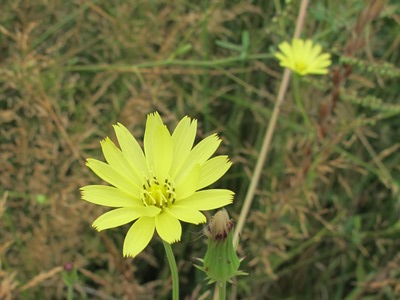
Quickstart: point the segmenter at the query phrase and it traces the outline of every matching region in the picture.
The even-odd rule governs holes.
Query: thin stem
[[[242,230],[254,196],[260,177],[268,152],[271,142],[273,134],[275,130],[280,110],[281,105],[283,104],[284,96],[286,92],[290,78],[291,71],[289,69],[285,69],[277,100],[274,107],[263,142],[253,175],[251,179],[249,188],[247,192],[235,230],[234,235],[233,244],[236,246],[238,243],[238,239],[239,235]]]
[[[140,69],[165,66],[163,67],[174,66],[199,67],[204,67],[215,68],[219,66],[223,66],[236,63],[238,62],[265,59],[270,59],[273,55],[269,53],[262,53],[258,54],[248,55],[245,59],[238,56],[235,56],[222,59],[206,60],[181,60],[177,59],[169,60],[171,59],[157,61],[153,61],[130,65],[107,64],[85,65],[65,66],[62,70],[69,71],[83,71],[90,72],[105,71],[128,72],[134,72]]]
[[[260,178],[262,169],[267,157],[273,134],[275,130],[281,106],[283,104],[288,85],[290,79],[291,71],[286,68],[284,72],[282,80],[272,114],[263,142],[262,146],[250,184],[249,188],[247,192],[234,234],[233,244],[237,247],[239,234],[241,233],[254,197],[255,192]],[[299,38],[305,17],[309,0],[302,0],[299,13],[296,24],[296,30],[295,28],[294,38]]]
[[[305,109],[303,105],[302,100],[300,94],[300,84],[299,75],[295,74],[294,74],[292,78],[293,94],[295,101],[296,105],[300,111],[302,115],[304,121],[308,127],[308,129],[312,130],[313,128],[313,126]]]
[[[219,300],[225,300],[226,298],[226,281],[222,281],[224,282],[217,282],[216,284],[218,285],[219,295]]]
[[[172,299],[175,300],[179,300],[179,280],[177,267],[175,258],[172,251],[171,245],[163,240],[163,244],[165,249],[171,272],[172,282]]]
[[[73,300],[73,285],[67,285],[67,300]]]

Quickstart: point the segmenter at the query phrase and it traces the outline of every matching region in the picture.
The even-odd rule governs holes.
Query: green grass
[[[74,284],[73,299],[170,299],[170,276],[161,241],[156,237],[141,255],[133,260],[122,258],[122,245],[128,226],[97,233],[89,225],[105,209],[80,201],[79,187],[98,181],[83,163],[86,157],[102,158],[99,141],[107,135],[114,139],[111,125],[120,122],[126,125],[138,139],[142,138],[146,114],[157,110],[171,129],[185,115],[199,119],[199,139],[217,131],[224,141],[217,152],[229,155],[235,164],[216,186],[235,190],[235,203],[227,209],[234,220],[239,216],[276,98],[283,71],[272,56],[279,42],[292,39],[300,2],[262,1],[124,1],[4,1],[0,14],[0,202],[0,299],[64,299],[68,296],[63,265],[72,262],[77,271],[78,281]],[[304,120],[290,88],[279,116],[270,150],[238,248],[239,256],[244,257],[241,268],[251,275],[238,278],[234,286],[228,286],[229,299],[394,299],[400,298],[399,277],[400,130],[398,24],[400,5],[392,1],[370,7],[369,2],[354,0],[342,2],[317,1],[310,4],[302,36],[316,41],[332,54],[333,64],[329,75],[304,77],[300,82],[302,103],[314,130]],[[213,287],[205,285],[204,274],[193,267],[194,257],[203,257],[206,247],[201,227],[185,224],[181,242],[173,245],[181,279],[181,299],[212,299]],[[323,117],[321,110],[332,104],[332,99],[338,100],[333,110]],[[362,37],[361,45],[355,43],[357,37]]]

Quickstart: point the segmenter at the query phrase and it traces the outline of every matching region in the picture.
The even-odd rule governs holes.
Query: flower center
[[[172,182],[167,179],[162,183],[161,183],[154,177],[147,180],[145,184],[143,185],[143,189],[141,193],[141,200],[145,206],[155,206],[161,208],[167,207],[175,202],[175,189]]]
[[[297,61],[295,64],[296,69],[295,67],[295,69],[300,73],[301,73],[306,70],[307,66],[307,63],[303,61]]]

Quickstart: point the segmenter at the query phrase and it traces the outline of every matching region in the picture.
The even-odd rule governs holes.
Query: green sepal
[[[225,239],[221,240],[215,240],[211,238],[208,239],[208,248],[204,258],[204,262],[203,269],[207,275],[210,280],[209,284],[216,281],[219,282],[225,282],[229,280],[233,277],[242,273],[243,272],[238,271],[240,265],[240,261],[237,255],[233,245],[233,231],[231,231]]]

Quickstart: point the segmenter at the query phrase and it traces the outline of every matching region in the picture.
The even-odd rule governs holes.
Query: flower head
[[[87,159],[87,165],[96,175],[113,186],[95,185],[81,187],[82,199],[95,204],[117,208],[103,214],[94,221],[92,226],[98,231],[119,226],[135,221],[129,230],[125,238],[123,250],[124,256],[134,257],[138,254],[147,246],[155,231],[165,242],[172,243],[180,240],[182,231],[180,221],[197,224],[206,222],[206,217],[200,212],[217,208],[230,204],[233,198],[233,192],[225,189],[215,189],[201,190],[214,182],[224,175],[231,165],[228,157],[223,155],[210,158],[218,147],[221,141],[216,134],[207,137],[193,147],[197,126],[197,121],[186,116],[179,122],[172,135],[163,123],[159,114],[156,112],[148,115],[144,137],[144,152],[136,140],[122,124],[118,123],[114,128],[120,148],[107,138],[100,142],[106,163],[91,158]]]
[[[287,41],[283,42],[278,46],[281,52],[276,53],[275,56],[280,62],[280,66],[289,68],[300,75],[315,74],[327,74],[328,70],[327,68],[331,65],[330,54],[325,53],[321,53],[322,49],[320,45],[316,45],[310,40],[293,39],[291,46]]]

